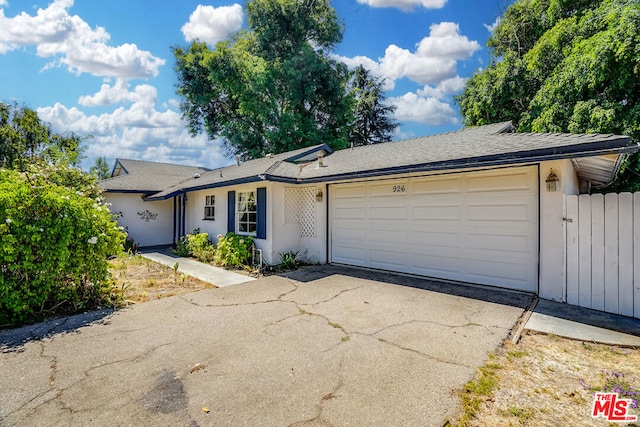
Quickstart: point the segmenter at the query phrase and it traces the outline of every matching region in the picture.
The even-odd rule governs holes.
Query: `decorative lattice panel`
[[[303,237],[312,237],[316,236],[316,187],[304,187],[302,188],[286,188],[284,191],[284,224],[298,224],[300,227],[300,235]]]

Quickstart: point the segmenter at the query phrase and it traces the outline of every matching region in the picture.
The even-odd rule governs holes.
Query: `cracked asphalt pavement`
[[[271,276],[252,282],[148,302],[122,310],[95,312],[0,333],[0,426],[440,426],[460,409],[456,391],[475,375],[475,370],[506,337],[531,300],[529,295],[434,282],[427,280],[332,266],[313,266],[282,276]]]

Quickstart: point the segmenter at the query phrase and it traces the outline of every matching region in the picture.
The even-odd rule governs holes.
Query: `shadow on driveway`
[[[7,353],[22,352],[24,345],[31,341],[37,341],[59,335],[75,333],[81,328],[92,325],[108,325],[110,316],[114,313],[115,309],[104,309],[51,320],[37,324],[24,326],[16,329],[4,331],[0,331],[0,353]]]
[[[526,309],[536,297],[532,294],[478,285],[467,285],[441,281],[427,278],[396,274],[388,272],[334,265],[313,265],[303,267],[297,270],[281,274],[283,276],[301,282],[306,283],[336,275],[369,280],[426,290],[443,294],[468,298],[486,302],[501,304]]]

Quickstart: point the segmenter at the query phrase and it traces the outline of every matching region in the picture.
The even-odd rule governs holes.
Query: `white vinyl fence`
[[[567,244],[567,272],[566,295],[567,303],[612,313],[633,317],[640,318],[640,193],[603,194],[572,196],[566,197]]]

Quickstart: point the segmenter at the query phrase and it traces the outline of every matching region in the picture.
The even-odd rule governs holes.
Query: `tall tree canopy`
[[[512,120],[521,132],[592,132],[625,134],[640,142],[640,2],[635,0],[517,0],[507,11],[487,44],[492,50],[492,60],[489,66],[474,75],[467,83],[463,92],[458,98],[464,124],[470,126]],[[616,190],[640,190],[640,156],[634,153],[630,158],[612,188]]]
[[[364,145],[390,141],[392,136],[399,124],[391,120],[390,116],[395,112],[395,106],[385,104],[385,98],[382,87],[383,83],[380,78],[374,77],[364,66],[358,66],[353,70],[349,88],[354,99],[353,110],[353,121],[350,127],[349,139],[352,146]]]
[[[37,161],[43,161],[53,164],[63,163],[73,166],[78,166],[82,158],[83,147],[82,146],[83,138],[73,134],[66,136],[60,135],[52,132],[49,125],[42,122],[38,117],[36,112],[25,107],[19,107],[15,104],[0,103],[0,167],[23,170],[29,165]]]
[[[204,43],[193,42],[187,50],[179,47],[174,48],[178,78],[178,93],[182,98],[181,109],[191,132],[195,134],[204,130],[210,138],[224,137],[230,154],[240,155],[244,159],[260,157],[268,153],[277,153],[325,142],[336,148],[345,147],[347,143],[352,100],[346,89],[349,74],[345,65],[330,58],[326,52],[341,41],[343,28],[329,0],[250,0],[246,6],[249,30],[239,32],[231,42],[219,42],[212,51]]]

